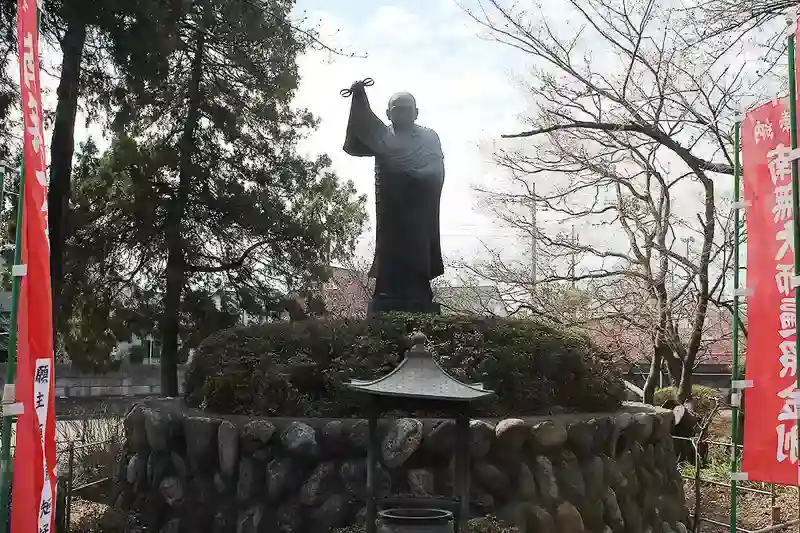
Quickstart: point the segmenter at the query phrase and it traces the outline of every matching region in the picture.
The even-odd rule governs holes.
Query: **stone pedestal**
[[[393,297],[385,295],[375,295],[372,300],[368,305],[367,312],[371,316],[377,314],[391,312],[420,313],[433,314],[441,314],[441,304],[430,301]]]

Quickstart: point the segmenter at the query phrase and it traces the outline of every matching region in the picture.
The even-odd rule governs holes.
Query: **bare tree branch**
[[[494,162],[509,176],[505,187],[480,187],[481,198],[500,223],[536,239],[544,262],[535,281],[499,250],[487,246],[488,259],[461,262],[461,268],[501,286],[516,312],[532,312],[566,324],[582,326],[622,350],[651,355],[651,375],[644,391],[651,397],[662,364],[679,388],[681,401],[690,396],[693,371],[701,359],[727,340],[717,332],[719,309],[710,307],[723,301],[732,258],[725,250],[732,242],[732,223],[719,215],[714,174],[733,174],[730,128],[739,103],[748,91],[741,66],[721,65],[712,48],[689,48],[676,23],[681,13],[654,0],[632,3],[621,0],[569,0],[563,4],[571,23],[577,22],[578,30],[563,31],[539,12],[528,12],[514,3],[497,0],[476,0],[479,8],[465,11],[483,28],[486,38],[516,49],[537,65],[526,88],[536,108],[526,120],[534,127],[524,132],[502,136],[512,144],[497,149]],[[553,229],[533,227],[527,213],[533,204],[548,212]],[[580,230],[576,238],[556,230],[570,223]],[[636,340],[618,342],[622,332],[631,332]],[[579,300],[577,308],[563,304]]]

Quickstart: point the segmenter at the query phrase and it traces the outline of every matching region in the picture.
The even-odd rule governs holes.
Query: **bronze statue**
[[[347,154],[359,157],[375,157],[376,197],[376,249],[369,276],[377,279],[369,313],[392,311],[439,313],[439,306],[433,302],[433,295],[430,281],[444,273],[441,253],[439,219],[441,193],[444,179],[443,154],[439,137],[434,131],[416,124],[418,111],[414,97],[408,93],[398,93],[391,97],[386,113],[392,125],[387,126],[372,112],[364,87],[373,84],[371,79],[354,82],[350,88],[342,91],[343,96],[352,96],[350,112],[343,149]]]

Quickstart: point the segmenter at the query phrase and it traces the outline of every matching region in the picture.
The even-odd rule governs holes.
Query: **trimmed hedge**
[[[349,417],[363,414],[361,400],[343,385],[352,378],[367,379],[382,376],[395,367],[409,346],[409,334],[416,329],[428,336],[428,347],[442,366],[455,377],[468,382],[480,382],[498,393],[498,398],[479,413],[487,416],[514,414],[519,416],[547,413],[552,406],[571,411],[593,412],[617,409],[626,395],[620,372],[608,354],[601,351],[586,336],[534,321],[418,315],[391,314],[364,320],[282,322],[221,331],[205,340],[197,349],[186,378],[186,401],[191,405],[222,414],[243,414],[269,416]]]

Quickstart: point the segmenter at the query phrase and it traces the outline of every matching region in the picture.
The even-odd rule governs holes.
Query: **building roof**
[[[331,278],[323,286],[321,292],[327,308],[332,314],[340,316],[357,316],[365,313],[373,294],[375,281],[364,272],[353,269],[331,266]],[[493,285],[483,286],[441,286],[433,288],[434,300],[442,305],[442,312],[446,314],[465,314],[507,316],[507,310],[499,289]]]

